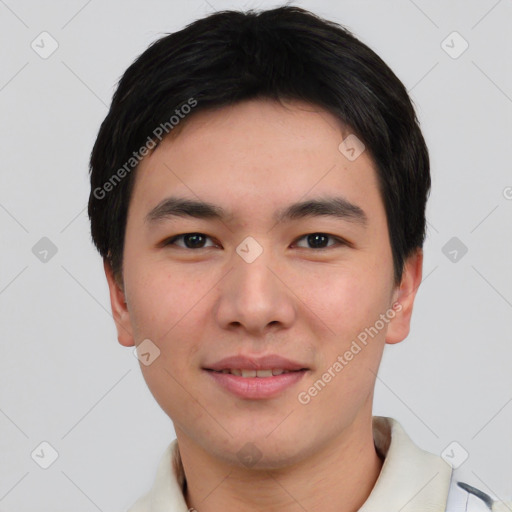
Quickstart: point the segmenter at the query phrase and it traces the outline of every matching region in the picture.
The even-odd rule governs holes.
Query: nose
[[[233,267],[219,283],[219,296],[216,311],[217,320],[222,329],[233,330],[242,330],[255,336],[263,335],[268,331],[273,331],[289,327],[293,323],[296,313],[296,308],[294,304],[294,295],[289,286],[282,265],[280,267],[269,251],[264,250],[253,262],[246,261],[236,253],[233,256]]]

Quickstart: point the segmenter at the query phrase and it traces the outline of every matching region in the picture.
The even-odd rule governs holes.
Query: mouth
[[[257,356],[246,354],[239,354],[226,357],[214,363],[208,363],[202,368],[216,386],[223,391],[244,399],[266,399],[275,397],[282,394],[285,390],[289,390],[299,382],[310,370],[303,363],[289,359],[278,354],[268,354],[264,356]]]
[[[203,368],[204,371],[221,390],[242,399],[249,400],[263,400],[277,397],[298,384],[309,370],[305,368],[294,370],[288,370],[276,368],[255,370],[251,369],[230,369],[216,370]]]
[[[267,378],[281,375],[286,373],[299,372],[307,370],[306,368],[303,368],[295,370],[289,370],[277,368],[256,370],[252,369],[230,369],[216,370],[205,368],[205,370],[217,373],[228,374],[235,375],[244,378]]]

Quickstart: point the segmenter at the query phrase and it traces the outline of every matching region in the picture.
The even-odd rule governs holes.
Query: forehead
[[[160,146],[165,147],[179,139],[180,146],[195,145],[201,141],[207,145],[211,141],[229,136],[230,140],[224,139],[225,144],[234,139],[239,143],[267,144],[266,151],[278,145],[282,148],[286,145],[293,147],[299,141],[305,148],[310,145],[318,147],[318,137],[329,132],[337,138],[350,133],[350,128],[345,126],[337,117],[319,106],[299,100],[273,100],[265,98],[242,101],[229,106],[207,108],[193,112],[174,128]],[[316,133],[317,137],[311,138]],[[326,145],[331,143],[326,140]]]
[[[226,107],[196,112],[158,146],[155,151],[144,159],[137,170],[133,194],[138,202],[142,202],[147,213],[167,196],[176,194],[225,206],[225,210],[236,213],[245,210],[254,214],[270,206],[273,213],[284,205],[306,199],[310,196],[342,195],[352,204],[380,201],[374,165],[366,150],[353,161],[340,150],[340,144],[350,133],[335,116],[315,105],[296,101],[283,103],[260,99],[247,101]]]

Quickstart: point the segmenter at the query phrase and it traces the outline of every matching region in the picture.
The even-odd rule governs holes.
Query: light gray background
[[[117,341],[101,261],[90,241],[86,204],[88,196],[88,157],[117,82],[128,65],[155,39],[217,9],[279,6],[279,2],[241,2],[219,0],[159,1],[0,1],[0,133],[1,149],[0,236],[0,511],[9,512],[72,510],[76,512],[124,510],[150,487],[161,454],[174,435],[172,424],[148,391],[131,348],[121,347]],[[411,92],[431,154],[433,189],[428,209],[429,231],[425,249],[424,278],[416,303],[411,334],[407,340],[395,346],[387,346],[377,382],[374,413],[397,418],[415,442],[428,451],[440,453],[455,440],[470,454],[461,468],[485,491],[506,499],[512,499],[512,229],[512,68],[512,4],[511,0],[451,1],[323,1],[293,2],[348,27],[386,61]],[[42,469],[30,455],[44,440],[54,447],[59,457],[48,469]],[[33,40],[42,47],[40,33],[47,30],[60,46],[45,60],[30,47]],[[42,237],[50,238],[58,252],[44,263],[31,250]],[[441,250],[455,236],[469,249],[453,263]],[[459,52],[464,42],[449,35],[456,30],[470,46],[458,58],[448,55]]]

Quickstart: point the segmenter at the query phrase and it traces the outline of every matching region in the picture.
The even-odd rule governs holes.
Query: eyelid
[[[346,246],[353,247],[353,244],[342,238],[341,237],[324,232],[318,232],[311,232],[301,236],[299,238],[298,237],[294,243],[307,237],[311,235],[319,234],[334,240],[335,243],[326,247],[315,248],[303,247],[298,248],[305,249],[309,249],[317,252],[326,250],[342,246]]]
[[[187,232],[177,235],[175,235],[164,240],[159,244],[161,247],[172,246],[178,247],[181,249],[192,251],[199,251],[197,250],[213,247],[213,245],[205,247],[201,247],[197,249],[192,249],[176,245],[175,241],[183,238],[188,235],[200,235],[204,237],[213,241],[213,238],[210,236],[200,232]]]

